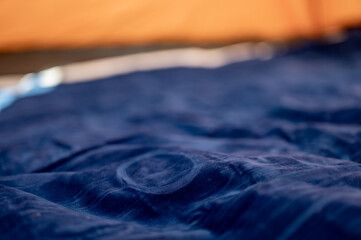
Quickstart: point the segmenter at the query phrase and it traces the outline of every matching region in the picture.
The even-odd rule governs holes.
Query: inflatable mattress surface
[[[62,85],[50,93],[21,99],[0,113],[0,239],[249,239],[361,239],[361,233],[361,64],[361,46],[357,38],[341,44],[329,46],[313,46],[266,61],[252,61],[237,63],[214,69],[178,68],[140,72],[116,76],[91,82]]]

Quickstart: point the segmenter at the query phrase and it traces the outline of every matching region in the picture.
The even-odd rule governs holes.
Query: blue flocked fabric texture
[[[232,64],[217,69],[179,68],[139,72],[83,83],[61,85],[50,93],[22,98],[0,113],[0,239],[265,239],[361,239],[361,89],[361,50],[360,39],[357,35],[350,40],[336,45],[314,45],[275,58],[269,61],[251,61]]]

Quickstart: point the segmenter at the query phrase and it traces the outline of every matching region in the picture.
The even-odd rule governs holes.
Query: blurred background
[[[0,87],[4,88],[15,84],[28,73],[37,72],[51,67],[68,65],[70,69],[62,78],[70,82],[141,69],[149,69],[175,65],[218,66],[230,62],[253,58],[269,59],[273,54],[292,48],[296,48],[310,40],[333,42],[343,41],[347,36],[347,30],[361,26],[361,0],[298,0],[294,1],[278,0],[247,1],[243,0],[186,0],[178,1],[156,0],[119,1],[111,0],[78,0],[35,0],[31,1],[11,0],[1,0],[0,5]],[[81,64],[70,66],[70,64],[92,60],[88,65]],[[106,62],[93,60],[106,58]],[[148,55],[155,52],[159,55]]]

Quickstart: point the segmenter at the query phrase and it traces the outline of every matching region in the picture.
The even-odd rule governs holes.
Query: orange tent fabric
[[[18,0],[0,0],[0,52],[35,49],[87,47],[110,45],[148,44],[158,42],[189,43],[219,43],[253,39],[278,40],[284,40],[300,37],[308,37],[326,33],[341,29],[345,26],[361,24],[361,0],[297,0],[293,1],[283,0],[265,0],[257,1],[235,0],[137,0],[129,1],[107,0],[34,0],[30,1]]]

